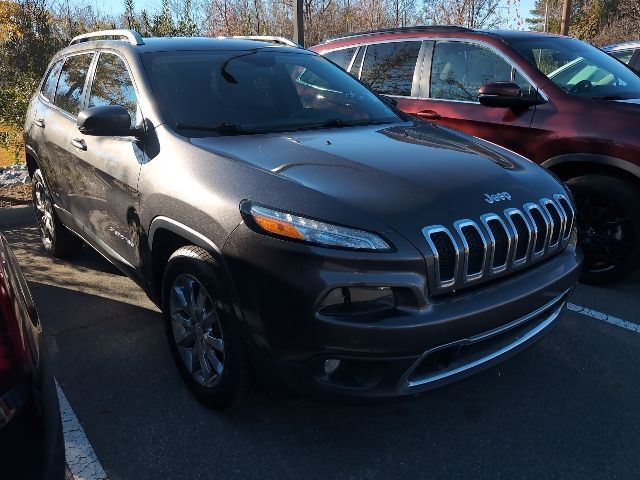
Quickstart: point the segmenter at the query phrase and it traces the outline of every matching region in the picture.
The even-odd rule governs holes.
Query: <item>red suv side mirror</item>
[[[492,107],[519,109],[524,109],[540,103],[538,99],[524,97],[524,93],[517,84],[510,82],[491,82],[481,86],[478,91],[478,98],[480,103],[485,106]]]

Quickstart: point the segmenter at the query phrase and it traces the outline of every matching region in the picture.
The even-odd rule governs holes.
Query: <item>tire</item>
[[[245,353],[240,325],[232,306],[231,298],[223,281],[224,276],[219,266],[208,252],[196,246],[185,246],[174,252],[168,260],[163,279],[162,305],[167,337],[174,360],[183,379],[189,388],[201,402],[214,409],[223,409],[239,403],[247,393],[249,382],[249,370],[248,359]]]
[[[566,182],[574,197],[577,209],[576,218],[578,230],[578,241],[584,250],[585,256],[581,278],[582,283],[601,285],[620,281],[631,275],[640,265],[640,191],[627,181],[606,175],[585,175],[570,179]]]
[[[47,253],[57,258],[66,258],[77,254],[83,244],[82,240],[64,226],[58,217],[53,206],[50,193],[41,170],[37,169],[34,173],[32,179],[32,197],[37,224],[42,243]]]

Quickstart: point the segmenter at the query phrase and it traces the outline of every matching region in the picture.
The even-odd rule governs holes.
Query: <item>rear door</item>
[[[537,97],[539,93],[529,80],[522,74],[500,53],[492,47],[471,41],[443,40],[435,43],[424,56],[423,77],[421,84],[419,107],[415,113],[419,116],[439,124],[457,129],[500,145],[527,156],[527,148],[535,107],[516,111],[506,108],[492,108],[481,105],[478,100],[478,89],[485,83],[500,81],[510,81],[519,84],[526,95]]]
[[[138,180],[141,165],[144,160],[143,143],[135,136],[113,137],[85,135],[77,131],[77,139],[83,146],[83,150],[78,150],[78,156],[81,160],[84,181],[81,190],[77,191],[79,208],[86,232],[90,238],[118,262],[123,262],[125,267],[139,267],[139,223],[137,212],[139,203]],[[130,115],[132,128],[142,125],[143,120],[138,104],[138,96],[128,65],[120,55],[114,52],[101,51],[96,61],[92,79],[87,89],[86,107],[109,105],[119,105],[125,107]]]
[[[55,118],[55,113],[50,111],[52,108],[59,76],[65,59],[59,59],[51,65],[46,75],[41,88],[33,104],[33,111],[31,117],[27,119],[28,123],[28,145],[35,149],[38,156],[38,164],[43,173],[50,191],[57,203],[60,196],[57,177],[53,169],[52,161],[50,151],[51,144],[48,140],[48,131],[54,130],[54,128],[47,129],[47,123],[51,123]]]
[[[428,42],[423,42],[419,40],[388,41],[361,46],[351,65],[351,73],[378,93],[394,98],[398,103],[398,108],[409,113],[415,113],[417,107],[416,102],[419,90],[421,60]]]
[[[57,84],[52,108],[48,109],[44,119],[47,150],[51,166],[58,188],[53,195],[57,195],[56,204],[70,214],[76,222],[80,219],[80,205],[77,200],[79,191],[83,189],[87,181],[83,176],[78,161],[78,147],[73,142],[79,133],[76,125],[77,117],[82,106],[87,75],[94,56],[93,52],[71,55],[65,59]],[[63,215],[66,224],[69,218]],[[77,227],[81,228],[81,222]]]

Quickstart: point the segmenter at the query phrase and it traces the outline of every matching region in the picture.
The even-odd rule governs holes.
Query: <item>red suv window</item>
[[[360,76],[361,80],[379,93],[388,95],[411,96],[415,69],[422,42],[418,41],[407,41],[405,42],[393,42],[376,44],[367,46]]]

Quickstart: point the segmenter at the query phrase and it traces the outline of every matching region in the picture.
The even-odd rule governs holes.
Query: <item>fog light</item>
[[[390,287],[341,287],[331,290],[327,296],[325,297],[319,310],[321,314],[335,316],[348,316],[369,315],[386,310],[394,309],[396,305],[394,293]]]
[[[324,364],[324,371],[327,375],[331,375],[333,373],[340,367],[341,363],[342,362],[338,359],[327,359]]]

